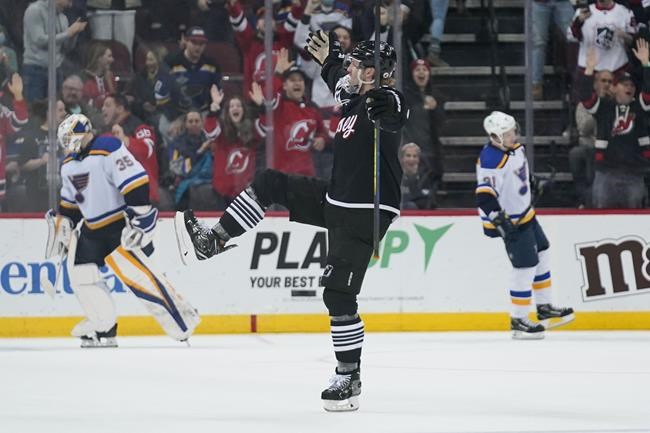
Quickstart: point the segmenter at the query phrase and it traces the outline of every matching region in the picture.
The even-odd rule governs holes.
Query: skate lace
[[[347,375],[335,374],[337,375],[333,375],[330,379],[330,384],[329,389],[336,390],[340,390],[346,388],[349,384],[351,379],[351,375]]]

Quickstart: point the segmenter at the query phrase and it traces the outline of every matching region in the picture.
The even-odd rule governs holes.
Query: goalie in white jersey
[[[490,141],[484,147],[477,162],[477,176],[478,184],[476,190],[477,203],[485,234],[490,237],[502,237],[512,266],[509,287],[511,299],[511,328],[514,339],[543,339],[545,329],[558,326],[572,321],[575,317],[572,309],[554,307],[551,303],[551,280],[549,250],[549,243],[537,219],[532,205],[528,166],[524,148],[518,141],[518,129],[515,119],[507,114],[495,111],[484,119],[484,126]],[[537,308],[537,317],[541,324],[529,321],[528,316],[533,294]]]
[[[111,136],[95,137],[89,120],[85,115],[75,114],[66,118],[58,128],[58,139],[66,154],[61,168],[62,188],[58,213],[51,210],[46,215],[50,229],[46,257],[68,254],[67,267],[71,286],[87,317],[72,329],[72,335],[81,338],[83,347],[116,347],[117,319],[115,307],[107,286],[100,274],[99,267],[107,264],[145,305],[169,335],[179,340],[187,339],[199,321],[197,313],[178,296],[166,280],[152,269],[148,257],[153,251],[153,234],[159,212],[149,203],[149,180],[145,170],[120,140]],[[74,228],[83,220],[78,232]]]

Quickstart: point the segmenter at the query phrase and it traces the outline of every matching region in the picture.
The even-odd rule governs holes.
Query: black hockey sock
[[[213,229],[219,236],[223,238],[223,232],[226,232],[228,238],[222,240],[226,241],[230,238],[239,236],[248,230],[253,228],[264,218],[265,208],[259,202],[253,189],[249,186],[236,197],[226,209],[219,222]]]
[[[331,317],[331,333],[335,353],[338,364],[337,371],[343,373],[355,370],[360,362],[361,353],[364,337],[364,323],[358,315],[351,316],[337,316]]]

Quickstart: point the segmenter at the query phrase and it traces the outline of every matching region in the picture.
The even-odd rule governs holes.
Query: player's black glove
[[[307,44],[304,48],[307,53],[320,65],[324,65],[330,56],[334,56],[342,61],[343,56],[340,44],[334,31],[332,31],[328,34],[321,30],[320,30],[315,33],[310,32],[307,41],[306,39]]]
[[[368,117],[371,121],[382,120],[387,120],[395,116],[397,109],[398,102],[396,99],[396,95],[390,90],[382,88],[375,89],[372,89],[365,94],[367,95],[366,104]]]
[[[497,215],[491,219],[492,223],[495,227],[501,237],[505,239],[508,242],[515,242],[518,238],[518,232],[517,227],[513,224],[511,220],[505,211],[502,210],[497,213]]]

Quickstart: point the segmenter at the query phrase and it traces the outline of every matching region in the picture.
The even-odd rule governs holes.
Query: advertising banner
[[[508,277],[510,266],[502,240],[484,237],[478,217],[470,214],[454,216],[408,216],[399,218],[389,229],[380,247],[380,259],[370,263],[359,300],[360,310],[365,314],[409,315],[444,314],[503,314],[509,310]],[[254,231],[234,240],[238,247],[209,260],[183,267],[178,256],[172,218],[162,218],[156,232],[154,261],[174,287],[205,316],[296,315],[326,314],[318,281],[326,265],[327,235],[325,230],[291,222],[285,217],[267,217]],[[633,313],[650,312],[650,230],[647,226],[648,215],[614,215],[546,215],[538,217],[551,243],[551,275],[555,303],[571,307],[586,317],[591,313]],[[57,285],[57,295],[54,300],[43,291],[44,278],[54,283],[57,263],[43,259],[47,231],[45,221],[38,219],[0,219],[0,318],[36,318],[81,316],[81,312],[65,271]],[[114,296],[120,316],[146,316],[144,307],[112,272],[103,267],[102,274]],[[211,225],[217,219],[207,219]]]

